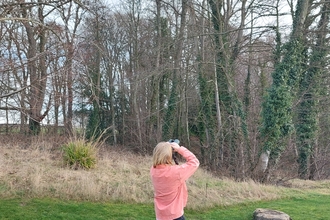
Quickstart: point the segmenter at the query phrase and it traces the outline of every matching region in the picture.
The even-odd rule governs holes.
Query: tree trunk
[[[30,78],[31,87],[29,93],[29,101],[30,107],[29,116],[30,132],[35,135],[38,135],[40,132],[40,123],[45,116],[41,114],[41,112],[44,100],[47,77],[46,68],[45,57],[45,50],[46,38],[45,33],[46,31],[43,25],[44,21],[44,17],[42,9],[42,1],[38,0],[39,4],[38,9],[38,15],[40,24],[38,26],[39,31],[37,37],[35,37],[34,27],[29,23],[27,8],[22,4],[22,15],[26,20],[23,21],[24,26],[26,31],[29,44],[28,49],[27,57],[29,61],[27,70]],[[37,43],[37,38],[39,42],[39,46]],[[38,53],[39,57],[36,57]]]
[[[313,149],[315,147],[315,137],[317,136],[318,128],[318,115],[317,113],[320,88],[320,79],[323,69],[327,62],[329,51],[326,38],[327,34],[327,29],[329,22],[329,13],[330,3],[327,2],[323,4],[321,11],[321,17],[319,21],[316,37],[316,44],[312,49],[312,54],[310,60],[310,68],[309,68],[301,81],[300,86],[301,101],[298,107],[297,134],[299,156],[298,160],[299,164],[299,169],[298,171],[300,178],[305,179],[315,175],[310,173],[311,171],[309,166],[312,164],[315,166],[315,159],[312,155]],[[309,161],[311,157],[314,161],[314,162]],[[314,166],[313,173],[316,170]]]

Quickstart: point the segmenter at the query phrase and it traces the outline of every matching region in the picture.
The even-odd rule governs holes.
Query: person
[[[199,161],[193,153],[183,146],[180,147],[177,143],[161,142],[156,145],[153,151],[153,165],[150,170],[151,179],[154,191],[154,205],[156,217],[157,220],[185,220],[184,213],[184,208],[187,203],[188,195],[186,183],[185,181],[191,176],[192,176],[199,166]],[[185,158],[186,162],[180,165],[176,165],[173,161],[172,156],[172,152],[177,152]]]

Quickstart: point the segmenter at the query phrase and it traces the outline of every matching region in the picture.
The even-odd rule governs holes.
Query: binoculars
[[[177,166],[179,164],[177,160],[176,154],[177,153],[173,151],[173,148],[172,151],[172,158]],[[175,143],[179,144],[181,142],[177,139],[171,139],[167,142],[171,143]]]
[[[167,142],[174,143],[180,144],[179,143],[181,142],[177,139],[171,139]]]

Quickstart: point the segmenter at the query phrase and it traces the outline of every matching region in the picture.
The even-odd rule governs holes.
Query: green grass
[[[312,194],[302,196],[298,196],[288,199],[284,199],[272,201],[262,202],[257,202],[226,207],[220,207],[216,209],[209,210],[203,213],[196,211],[192,211],[188,212],[186,216],[190,219],[202,220],[206,219],[233,220],[251,220],[254,210],[258,208],[264,208],[278,210],[287,213],[292,219],[297,220],[330,220],[330,211],[329,207],[330,201],[330,195]]]
[[[33,220],[31,219],[44,220],[60,219],[67,220],[86,220],[91,219],[95,220],[108,219],[125,219],[129,220],[138,219],[155,219],[152,205],[137,204],[107,203],[77,202],[73,201],[63,201],[51,199],[32,199],[30,200],[12,199],[0,200],[0,219],[21,220]]]
[[[153,204],[134,204],[112,203],[103,203],[64,201],[52,199],[2,199],[0,202],[0,219],[20,220],[41,219],[50,220],[54,219],[77,220],[89,220],[87,219],[99,220],[111,219],[118,220],[142,220],[155,219]],[[298,195],[292,198],[273,201],[254,202],[232,206],[215,208],[208,210],[191,210],[187,209],[185,215],[188,220],[247,220],[251,220],[253,211],[257,208],[266,208],[279,210],[289,214],[292,219],[297,220],[326,220],[330,219],[330,196],[313,193],[302,195]]]

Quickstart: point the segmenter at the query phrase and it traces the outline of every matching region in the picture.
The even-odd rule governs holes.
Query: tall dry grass
[[[1,142],[0,147],[0,197],[53,197],[62,199],[98,201],[117,201],[128,202],[149,203],[153,203],[153,193],[149,175],[149,170],[152,163],[152,157],[133,154],[128,151],[110,147],[104,147],[101,149],[96,168],[91,170],[74,170],[65,166],[62,160],[60,146],[65,140],[57,141],[40,138],[25,140],[22,137],[20,142],[14,141]],[[264,200],[274,199],[290,195],[293,189],[288,190],[287,188],[259,184],[252,181],[247,181],[239,183],[227,178],[217,178],[200,167],[197,172],[187,182],[189,193],[188,207],[195,209],[211,207],[215,205],[229,205],[247,201]],[[293,183],[297,186],[304,183],[298,182]]]

